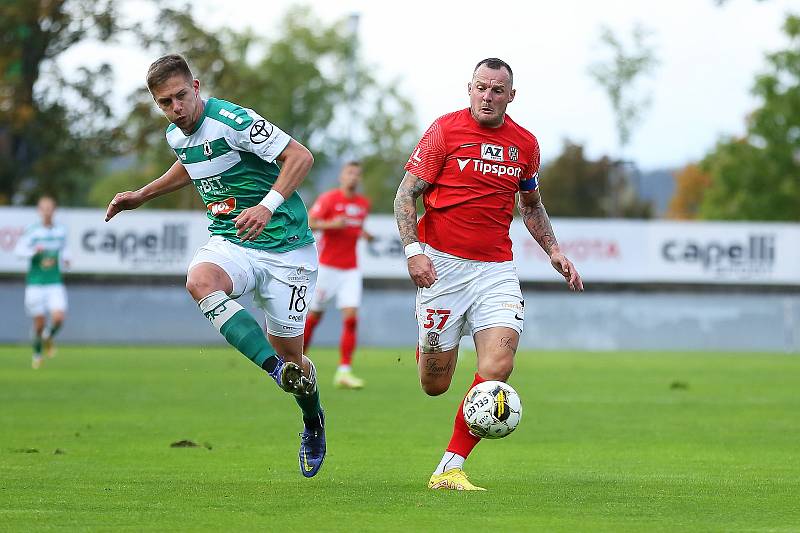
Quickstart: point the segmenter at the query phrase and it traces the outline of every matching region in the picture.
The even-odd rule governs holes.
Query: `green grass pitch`
[[[454,411],[475,369],[474,353],[464,352],[451,390],[441,397],[427,398],[418,386],[412,349],[360,349],[355,366],[368,383],[364,391],[336,391],[329,385],[337,357],[332,349],[315,349],[310,354],[317,362],[328,421],[328,458],[317,478],[303,479],[297,469],[299,412],[293,401],[242,356],[225,347],[64,347],[38,371],[30,370],[27,346],[0,346],[0,531],[100,530],[115,531],[471,531],[800,531],[800,357],[780,354],[556,353],[520,352],[511,384],[521,393],[524,409],[521,427],[507,439],[480,443],[466,465],[472,481],[489,489],[484,493],[432,492],[425,487],[449,437]],[[170,443],[189,439],[200,446],[174,449]]]

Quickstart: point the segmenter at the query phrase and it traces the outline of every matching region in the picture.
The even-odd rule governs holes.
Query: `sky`
[[[359,0],[314,0],[305,2],[321,20],[329,22],[359,13],[359,55],[384,81],[398,80],[403,93],[413,102],[420,133],[438,116],[468,106],[466,87],[476,62],[487,57],[501,57],[514,68],[515,101],[509,105],[508,114],[538,137],[544,162],[559,155],[565,138],[584,144],[590,157],[609,155],[633,160],[644,170],[679,167],[702,158],[721,136],[742,134],[745,117],[758,103],[750,92],[756,75],[766,70],[765,53],[785,47],[788,42],[780,27],[792,4],[799,15],[798,4],[785,0],[729,0],[721,7],[712,0],[656,0],[649,2],[615,0],[543,2],[539,0],[493,2],[465,0],[383,2]],[[588,75],[589,66],[609,56],[600,43],[601,27],[608,26],[627,42],[636,23],[648,30],[659,65],[637,88],[639,96],[650,96],[651,103],[624,153],[619,148],[613,114],[604,90]],[[286,9],[297,2],[280,0],[266,2],[194,0],[193,13],[211,27],[251,28],[268,36]],[[68,52],[60,64],[66,72],[82,63],[111,62],[117,72],[117,105],[124,105],[125,96],[140,85],[152,58],[133,48],[87,45]],[[148,4],[141,0],[124,0],[123,11],[129,19],[148,14]]]

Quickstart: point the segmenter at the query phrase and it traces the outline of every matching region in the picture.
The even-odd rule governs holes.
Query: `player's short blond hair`
[[[170,78],[176,75],[180,75],[190,82],[194,79],[193,75],[185,58],[179,54],[169,54],[161,57],[152,63],[148,69],[146,77],[147,87],[151,92]]]

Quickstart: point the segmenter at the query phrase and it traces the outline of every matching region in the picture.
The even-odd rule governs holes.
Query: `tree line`
[[[122,19],[119,0],[52,0],[32,3],[25,0],[5,0],[0,9],[0,205],[31,203],[41,193],[55,194],[63,205],[104,205],[115,191],[139,187],[161,173],[175,159],[162,136],[167,122],[157,110],[144,85],[128,98],[130,105],[121,116],[111,108],[115,73],[108,63],[64,73],[57,68],[59,58],[70,48],[87,43],[132,43],[154,57],[174,50],[186,55],[201,81],[203,94],[215,94],[257,110],[308,146],[316,156],[315,174],[344,159],[359,159],[364,163],[365,189],[377,212],[389,212],[404,163],[421,133],[410,100],[399,90],[396,81],[382,82],[361,56],[348,18],[325,24],[306,6],[291,7],[278,22],[275,33],[267,37],[246,30],[206,28],[191,10],[153,2],[157,15],[147,23],[131,24]],[[767,55],[767,71],[758,76],[752,89],[760,104],[747,118],[747,132],[742,138],[722,138],[702,161],[689,165],[676,174],[676,192],[667,215],[674,218],[800,220],[800,18],[788,14],[783,28],[790,46]],[[613,54],[607,62],[593,64],[589,73],[606,92],[615,115],[621,151],[619,155],[588,159],[582,145],[565,139],[560,155],[543,164],[540,182],[550,215],[580,217],[652,217],[652,206],[638,197],[630,179],[635,168],[621,156],[649,101],[630,91],[636,78],[652,71],[658,61],[643,39],[647,33],[637,26],[633,49],[627,51],[614,33],[604,28],[600,43]],[[196,193],[188,189],[152,202],[154,208],[200,208]],[[309,201],[318,193],[316,175],[311,174],[302,192]]]
[[[128,98],[131,107],[119,118],[110,107],[114,78],[110,64],[82,68],[68,76],[57,69],[57,59],[70,48],[86,42],[129,42],[156,57],[175,50],[185,55],[200,79],[203,95],[215,94],[254,109],[306,144],[316,156],[315,173],[344,157],[362,160],[365,171],[365,189],[382,211],[390,209],[395,184],[419,133],[410,101],[392,83],[381,82],[359,56],[346,18],[325,25],[307,7],[291,7],[276,24],[277,31],[267,39],[248,30],[208,30],[191,10],[161,5],[151,23],[124,25],[119,0],[54,0],[32,3],[25,0],[11,0],[0,4],[0,74],[0,204],[29,203],[42,193],[55,194],[64,205],[105,205],[116,191],[139,187],[162,173],[175,159],[164,140],[165,119],[158,111],[144,85]],[[152,202],[152,207],[185,208],[201,205],[195,192],[187,189]],[[314,174],[305,183],[313,196]]]

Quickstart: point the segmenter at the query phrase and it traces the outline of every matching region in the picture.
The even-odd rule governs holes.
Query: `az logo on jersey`
[[[481,144],[481,158],[485,160],[489,160],[499,162],[504,162],[503,151],[503,147],[501,146],[485,143]]]
[[[226,199],[221,201],[209,203],[207,207],[212,216],[216,216],[223,215],[230,213],[236,209],[236,198],[230,197]]]

